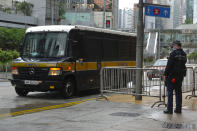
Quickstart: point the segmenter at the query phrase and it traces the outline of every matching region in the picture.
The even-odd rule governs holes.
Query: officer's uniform
[[[163,113],[167,113],[171,114],[173,111],[173,90],[175,90],[176,96],[176,107],[175,112],[177,113],[181,113],[182,105],[182,90],[181,88],[183,79],[186,74],[186,67],[185,65],[187,61],[187,57],[185,52],[181,49],[177,49],[173,51],[170,54],[164,74],[166,77],[166,83],[168,94],[168,98],[167,111],[169,112],[165,112]]]

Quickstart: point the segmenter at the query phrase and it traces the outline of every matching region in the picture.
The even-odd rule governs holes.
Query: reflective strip
[[[136,66],[136,61],[115,61],[111,62],[102,62],[101,65],[102,69],[104,67],[119,66]]]
[[[55,63],[27,63],[29,62],[17,63],[13,62],[12,65],[12,66],[17,67],[56,67],[57,64]]]

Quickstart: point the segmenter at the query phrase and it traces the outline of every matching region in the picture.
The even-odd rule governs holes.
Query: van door
[[[83,53],[82,55],[83,57],[81,62],[80,60],[78,64],[77,62],[77,67],[82,69],[84,70],[80,72],[82,76],[81,80],[81,84],[86,87],[83,89],[92,89],[99,88],[99,81],[100,75],[99,77],[101,65],[101,50],[100,52],[101,47],[101,43],[102,41],[95,36],[86,35],[85,37],[84,35],[84,40],[83,45],[80,49]]]
[[[77,46],[73,47],[73,55],[77,58],[76,63],[76,74],[78,82],[78,89],[81,90],[85,90],[89,89],[98,88],[99,82],[99,76],[101,65],[100,66],[101,62],[100,60],[101,58],[101,43],[102,41],[93,34],[95,33],[86,32],[85,34],[84,31],[82,36],[81,34],[83,33],[78,33],[75,38],[75,41],[79,41],[77,42]],[[76,42],[75,44],[72,45],[76,45]]]

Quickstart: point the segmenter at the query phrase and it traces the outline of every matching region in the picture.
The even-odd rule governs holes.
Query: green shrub
[[[149,63],[154,61],[154,57],[152,56],[148,56],[144,58],[144,62],[145,62]]]
[[[19,54],[16,50],[12,51],[8,50],[4,51],[5,50],[0,49],[0,62],[2,63],[6,63],[12,60],[17,58],[18,56],[19,58]]]
[[[188,55],[188,59],[197,59],[197,52],[193,52]]]

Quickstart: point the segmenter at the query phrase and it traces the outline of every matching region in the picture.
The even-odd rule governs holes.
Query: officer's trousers
[[[175,90],[176,100],[176,109],[179,111],[181,111],[182,107],[182,87],[181,89],[182,85],[183,77],[176,77],[175,80],[176,80],[173,84],[172,80],[172,76],[171,78],[168,78],[166,82],[167,89],[168,93],[168,102],[167,107],[168,111],[173,111],[173,90]]]

